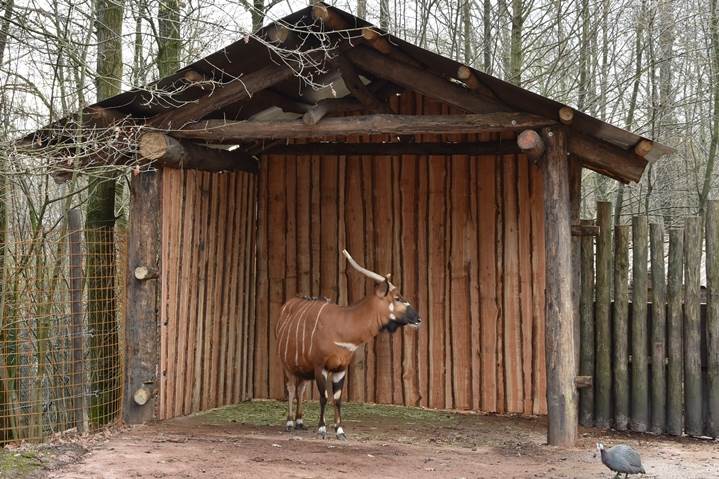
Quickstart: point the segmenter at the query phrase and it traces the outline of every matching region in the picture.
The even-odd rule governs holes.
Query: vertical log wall
[[[257,310],[254,335],[253,397],[283,398],[282,373],[272,332],[283,302],[296,295],[324,295],[341,304],[353,303],[372,290],[372,285],[347,266],[339,253],[345,246],[360,263],[382,274],[391,272],[393,280],[425,319],[421,329],[381,335],[357,354],[347,380],[349,400],[529,414],[546,413],[546,384],[544,350],[544,237],[543,184],[541,171],[523,156],[425,156],[409,155],[380,157],[280,156],[264,157],[258,179]],[[392,98],[394,111],[405,114],[447,114],[453,112],[443,104],[412,94],[405,94]],[[465,135],[442,138],[437,135],[423,135],[417,141],[486,141],[494,138]],[[361,137],[342,140],[350,142],[394,141],[390,137]]]
[[[246,173],[213,173],[164,169],[162,181],[162,257],[163,273],[161,279],[161,377],[159,419],[169,418],[236,402],[249,396],[251,388],[253,333],[255,275],[254,266],[256,202],[256,176]]]

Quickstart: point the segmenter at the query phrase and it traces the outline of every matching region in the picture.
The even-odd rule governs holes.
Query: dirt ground
[[[66,460],[39,460],[45,467],[25,477],[47,477],[60,479],[119,478],[327,478],[503,478],[612,478],[595,453],[594,444],[599,441],[607,445],[627,443],[639,450],[649,478],[719,478],[719,446],[716,442],[686,439],[676,440],[655,437],[583,430],[577,448],[570,450],[560,450],[545,445],[545,422],[540,419],[450,413],[388,406],[348,405],[342,413],[349,441],[338,441],[331,433],[325,441],[316,436],[317,404],[310,403],[305,418],[311,430],[288,433],[283,431],[284,404],[262,401],[232,406],[189,417],[118,431],[89,445],[85,454]]]

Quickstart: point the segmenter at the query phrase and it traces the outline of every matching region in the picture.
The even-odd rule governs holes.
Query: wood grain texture
[[[163,331],[163,368],[177,368],[178,349],[186,347],[184,377],[174,375],[161,390],[161,404],[173,404],[164,417],[174,416],[174,393],[183,392],[183,413],[248,398],[283,398],[284,388],[272,328],[281,304],[293,294],[323,295],[347,304],[373,292],[373,284],[342,264],[339,252],[345,247],[364,265],[382,274],[391,272],[403,295],[417,308],[424,321],[420,329],[381,335],[365,348],[358,350],[347,377],[349,400],[541,415],[547,412],[544,303],[545,275],[544,181],[541,169],[520,155],[412,156],[263,156],[257,176],[235,171],[230,178],[217,173],[167,170],[172,180],[163,191],[163,205],[175,205],[163,214],[163,244],[178,244],[187,229],[189,255],[181,254],[175,247],[162,251],[171,274],[162,278],[165,318],[170,319]],[[414,94],[404,94],[392,103],[403,113],[457,114],[458,110]],[[499,142],[499,135],[448,135],[421,134],[414,141]],[[380,140],[375,136],[348,137],[348,144]],[[188,284],[182,284],[182,267],[191,272]],[[187,387],[193,390],[186,410]],[[177,308],[186,301],[181,318]],[[186,339],[177,339],[182,326]]]
[[[162,256],[167,266],[161,277],[163,305],[161,309],[161,351],[163,370],[170,370],[161,383],[159,417],[164,419],[234,402],[240,395],[242,376],[249,371],[250,340],[241,336],[250,332],[249,316],[254,309],[255,298],[251,292],[254,276],[249,274],[254,265],[255,208],[248,205],[257,205],[254,179],[247,173],[222,174],[194,171],[163,170],[163,201]],[[186,254],[168,245],[179,245],[179,239],[185,247]]]

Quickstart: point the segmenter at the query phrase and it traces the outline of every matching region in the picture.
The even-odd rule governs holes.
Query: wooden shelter
[[[130,227],[124,416],[128,423],[177,416],[249,398],[282,398],[284,385],[272,331],[283,301],[297,294],[326,296],[342,303],[354,302],[371,289],[364,279],[347,268],[339,252],[345,247],[369,269],[393,273],[393,279],[426,320],[420,330],[381,335],[357,355],[348,375],[349,400],[527,414],[549,414],[549,444],[572,445],[576,437],[578,383],[575,358],[576,316],[574,236],[593,233],[577,224],[582,166],[624,182],[638,181],[647,165],[668,151],[665,147],[394,37],[341,10],[318,4],[293,14],[159,81],[149,90],[130,91],[92,106],[84,113],[89,125],[139,128],[139,158],[158,167],[132,180]],[[56,141],[52,132],[38,131],[34,141],[41,144]]]

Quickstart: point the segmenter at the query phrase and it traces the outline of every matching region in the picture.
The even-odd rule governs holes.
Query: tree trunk
[[[462,13],[463,21],[464,62],[467,65],[473,65],[472,42],[471,10],[471,0],[464,0]]]
[[[360,18],[365,19],[366,17],[366,13],[367,7],[366,0],[357,0],[357,6],[356,15]]]
[[[719,81],[713,81],[713,125],[708,158],[702,189],[699,200],[699,214],[703,214],[712,184],[713,174],[716,160],[717,148],[719,141]],[[711,16],[710,20],[711,42],[711,49],[712,71],[717,72],[719,68],[719,23],[718,0],[711,0]]]
[[[524,17],[523,16],[523,0],[512,0],[512,20],[511,35],[510,58],[510,74],[509,81],[517,86],[521,86],[521,79],[523,58],[522,39]]]
[[[389,0],[380,0],[380,28],[386,31],[389,31],[390,23]]]
[[[160,78],[170,75],[179,69],[180,65],[179,57],[181,44],[180,39],[180,5],[178,0],[163,0],[159,2],[158,19],[158,24],[159,36],[157,39],[158,46],[157,63]]]
[[[492,49],[492,40],[491,29],[492,25],[491,20],[491,0],[484,0],[483,5],[483,71],[488,74],[492,75],[492,59],[491,55]]]
[[[641,85],[642,69],[643,45],[642,41],[643,31],[643,21],[646,4],[646,0],[643,0],[639,14],[636,19],[635,56],[635,65],[633,86],[625,124],[627,130],[632,131],[634,122],[634,118],[639,90]],[[625,184],[620,184],[617,190],[614,211],[614,221],[616,225],[621,224],[621,212],[623,207]]]
[[[116,176],[110,171],[99,173],[90,178],[86,217],[88,326],[90,341],[91,402],[90,419],[96,427],[113,421],[118,408],[120,385],[118,332],[115,293],[115,252],[114,237]],[[122,72],[122,27],[124,3],[120,0],[96,0],[97,60],[97,71],[96,84],[98,101],[120,93]]]

